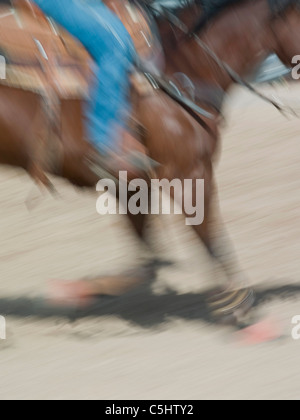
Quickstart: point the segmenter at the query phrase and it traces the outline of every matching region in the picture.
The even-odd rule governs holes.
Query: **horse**
[[[238,263],[235,252],[228,238],[217,204],[217,190],[214,174],[214,162],[219,150],[219,127],[221,102],[211,99],[229,90],[233,83],[232,77],[215,60],[213,55],[209,55],[199,40],[206,44],[219,59],[241,76],[246,75],[271,52],[275,53],[288,65],[297,51],[298,39],[297,26],[300,22],[299,1],[277,1],[257,0],[223,1],[222,6],[210,11],[203,20],[203,3],[196,0],[186,2],[174,12],[177,19],[189,30],[183,34],[182,27],[174,25],[169,19],[158,14],[153,14],[161,39],[165,64],[164,72],[171,77],[176,73],[183,74],[196,85],[196,101],[210,111],[215,119],[201,118],[202,125],[194,114],[180,104],[161,89],[148,89],[144,93],[135,90],[133,104],[134,114],[143,130],[143,141],[151,158],[159,164],[151,178],[172,180],[205,179],[204,203],[205,207],[205,218],[203,223],[192,227],[205,247],[212,264],[222,268],[226,280],[222,289],[208,297],[209,307],[214,317],[237,318],[253,304],[253,291],[247,287],[248,282]],[[48,120],[39,94],[8,86],[0,86],[0,163],[22,167],[36,180],[51,187],[45,171],[61,177],[80,187],[94,188],[100,179],[90,166],[87,157],[93,151],[91,145],[85,140],[82,116],[82,99],[60,99],[59,141],[44,144],[42,133],[48,130]],[[143,214],[127,214],[135,233],[143,245],[147,243],[146,225],[147,215]],[[103,283],[100,278],[93,283],[94,293],[111,292],[107,280]],[[120,276],[117,289],[122,289]],[[194,181],[193,196],[197,193]]]

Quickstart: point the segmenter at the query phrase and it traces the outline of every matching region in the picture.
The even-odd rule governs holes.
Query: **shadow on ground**
[[[41,319],[50,318],[67,318],[70,322],[90,317],[102,317],[110,315],[116,316],[133,324],[143,328],[153,328],[158,327],[172,318],[178,318],[184,320],[200,321],[211,323],[211,320],[205,304],[205,293],[188,293],[180,294],[176,291],[171,289],[167,290],[163,295],[156,295],[152,292],[151,283],[149,283],[121,297],[99,297],[95,303],[86,309],[75,310],[71,308],[62,308],[50,306],[42,299],[32,299],[24,297],[12,298],[0,298],[0,313],[6,316],[11,316],[23,318],[33,316]],[[259,308],[270,301],[300,299],[300,285],[290,284],[281,280],[281,286],[272,287],[263,285],[257,286],[255,290],[256,294],[255,308]]]

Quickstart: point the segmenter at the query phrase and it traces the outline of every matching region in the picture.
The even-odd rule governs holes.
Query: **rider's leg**
[[[121,131],[117,129],[125,126],[130,109],[129,94],[129,74],[132,68],[135,52],[130,36],[118,17],[112,12],[99,0],[35,0],[36,4],[41,8],[43,12],[51,17],[82,43],[94,60],[94,77],[92,82],[90,99],[86,109],[88,138],[103,155],[117,148],[117,135]]]

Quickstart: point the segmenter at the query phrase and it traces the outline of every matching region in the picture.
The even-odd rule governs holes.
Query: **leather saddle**
[[[83,99],[87,96],[90,71],[90,57],[82,45],[64,30],[47,17],[36,7],[31,3],[20,7],[12,8],[8,5],[0,4],[0,55],[5,58],[6,66],[6,72],[5,77],[1,77],[0,84],[32,91],[42,94],[49,92],[49,88],[53,89],[58,97],[66,99],[71,98]],[[159,56],[161,55],[160,44],[152,34],[147,15],[142,8],[126,0],[106,0],[107,4],[120,18],[130,34],[136,47],[139,56],[142,60],[155,63],[154,66],[158,66]]]

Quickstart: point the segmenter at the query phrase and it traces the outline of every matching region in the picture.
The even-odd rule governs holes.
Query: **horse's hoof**
[[[54,280],[50,282],[47,293],[46,298],[47,303],[52,306],[66,307],[75,308],[84,308],[90,306],[94,301],[92,292],[90,289],[89,283],[81,280],[77,281],[64,281]]]
[[[209,313],[212,319],[216,322],[228,325],[238,325],[240,321],[249,311],[253,306],[255,299],[255,297],[253,289],[247,288],[230,291],[216,291],[210,294],[206,301]]]
[[[244,346],[255,345],[268,342],[277,340],[283,337],[282,327],[278,321],[271,319],[265,318],[267,319],[262,319],[258,322],[251,324],[235,333],[234,337],[237,343],[238,344]]]

